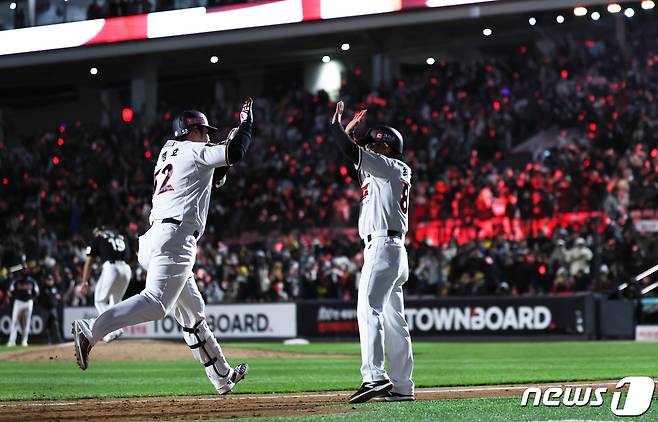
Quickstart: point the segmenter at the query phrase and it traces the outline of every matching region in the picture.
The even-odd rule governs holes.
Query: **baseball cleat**
[[[386,395],[393,387],[393,385],[391,381],[387,379],[378,381],[364,382],[361,386],[348,400],[349,403],[363,403],[375,397]]]
[[[394,392],[390,391],[384,395],[373,398],[373,401],[382,402],[392,402],[411,401],[415,401],[415,395],[407,395]]]
[[[72,332],[74,339],[74,347],[76,360],[78,365],[82,370],[86,370],[88,366],[89,356],[92,346],[91,342],[88,338],[92,336],[87,322],[83,320],[75,320],[72,325]]]
[[[218,394],[223,395],[228,394],[241,380],[245,378],[248,373],[249,367],[246,363],[242,363],[231,369],[224,382],[217,388]]]

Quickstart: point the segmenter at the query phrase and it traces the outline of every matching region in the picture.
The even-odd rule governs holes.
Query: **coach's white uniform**
[[[145,290],[111,308],[96,319],[92,329],[94,343],[106,334],[119,328],[149,321],[161,319],[174,309],[176,319],[184,328],[184,336],[194,355],[206,368],[208,376],[216,387],[217,377],[225,377],[229,372],[230,368],[214,336],[205,322],[205,305],[192,275],[192,268],[196,259],[197,242],[205,227],[211,193],[211,185],[215,168],[229,165],[226,145],[170,140],[162,148],[155,168],[154,179],[153,207],[150,216],[151,228],[139,238],[138,261],[147,271]]]
[[[393,384],[393,392],[406,395],[414,395],[414,385],[412,379],[413,361],[411,340],[405,317],[402,285],[407,281],[409,272],[407,254],[404,244],[405,235],[408,229],[408,214],[411,174],[411,169],[404,162],[359,148],[359,161],[356,166],[361,182],[362,196],[359,220],[359,233],[365,244],[364,263],[358,289],[358,300],[357,311],[362,357],[361,374],[364,382],[377,381],[390,378]],[[388,367],[388,377],[384,367],[384,348]]]

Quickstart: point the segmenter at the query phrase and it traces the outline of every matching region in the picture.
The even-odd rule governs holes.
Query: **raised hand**
[[[358,126],[364,118],[367,112],[367,109],[365,109],[355,114],[354,118],[348,123],[345,129],[346,133],[350,134],[350,136],[353,132]]]
[[[253,123],[253,100],[251,97],[244,101],[241,112],[240,113],[240,124],[245,123]]]
[[[331,123],[334,124],[337,122],[340,124],[342,117],[342,116],[344,109],[344,104],[342,101],[338,101],[336,105],[336,110],[332,118]]]

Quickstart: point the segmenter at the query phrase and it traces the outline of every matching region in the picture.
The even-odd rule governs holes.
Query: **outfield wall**
[[[587,340],[602,338],[633,339],[635,335],[635,302],[623,300],[611,301],[591,293],[566,296],[505,297],[468,297],[406,300],[405,313],[413,339],[496,340]],[[235,340],[284,339],[298,337],[329,340],[356,340],[358,336],[356,303],[337,301],[304,301],[296,303],[276,303],[208,305],[206,309],[208,324],[219,339]],[[125,338],[181,339],[182,331],[172,314],[163,319],[125,328]],[[62,323],[64,338],[71,341],[70,327],[73,320],[94,317],[98,314],[93,307],[71,307],[64,309]],[[43,343],[47,341],[43,328],[43,320],[37,311],[32,321],[31,343]],[[11,308],[0,309],[0,342],[7,340],[11,318]]]

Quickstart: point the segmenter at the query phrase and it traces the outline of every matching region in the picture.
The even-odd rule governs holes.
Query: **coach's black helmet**
[[[363,139],[358,143],[365,145],[377,142],[383,142],[389,145],[395,158],[401,158],[403,153],[403,138],[399,131],[392,127],[388,126],[376,126],[369,129]]]
[[[193,126],[199,126],[206,127],[211,134],[217,131],[217,128],[209,125],[207,117],[201,112],[194,110],[188,110],[183,112],[174,119],[173,124],[174,137],[178,138],[187,135]]]

